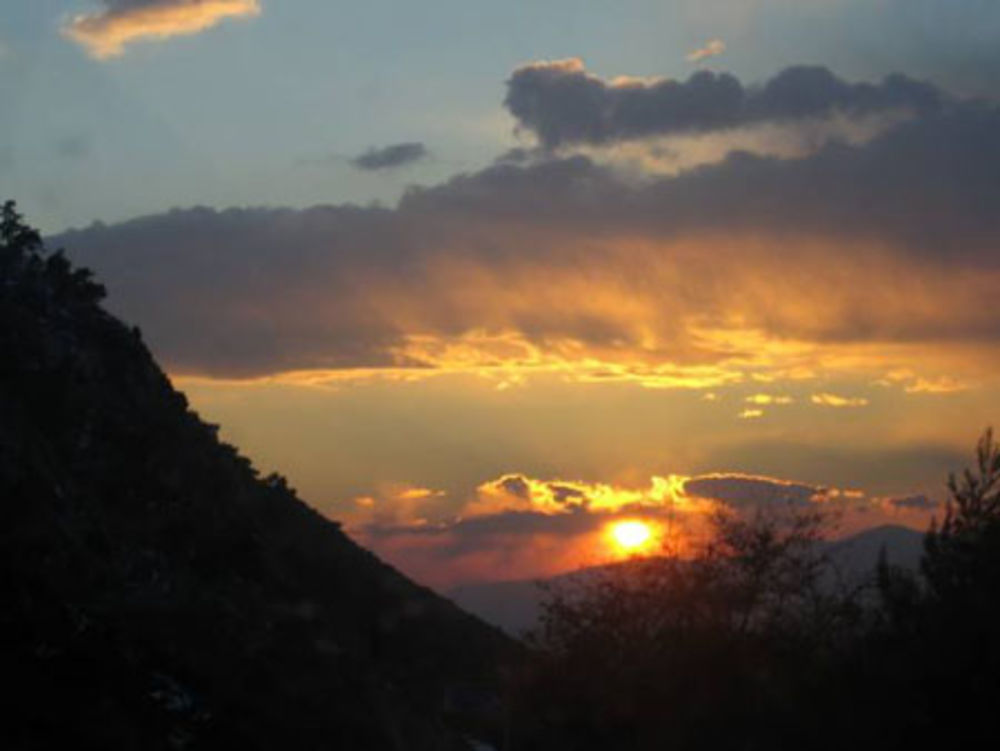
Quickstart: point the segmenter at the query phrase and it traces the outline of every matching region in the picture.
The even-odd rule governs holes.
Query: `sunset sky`
[[[824,508],[839,513],[841,534],[884,522],[924,527],[943,499],[947,473],[967,465],[976,436],[1000,417],[1000,101],[1000,4],[990,0],[710,0],[339,2],[328,0],[4,0],[0,27],[0,191],[76,261],[94,268],[109,289],[108,308],[141,328],[148,345],[196,410],[266,471],[284,473],[302,497],[407,573],[442,589],[463,581],[548,575],[619,556],[607,526],[615,520],[645,519],[681,537],[714,508]]]

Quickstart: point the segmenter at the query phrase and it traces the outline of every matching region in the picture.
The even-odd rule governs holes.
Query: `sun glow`
[[[608,533],[616,548],[621,554],[633,555],[648,551],[654,542],[653,528],[645,522],[638,520],[626,520],[613,523],[609,528]]]

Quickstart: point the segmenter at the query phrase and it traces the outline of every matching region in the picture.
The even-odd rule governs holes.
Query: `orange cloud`
[[[586,143],[593,144],[632,140],[672,133],[722,131],[762,122],[783,122],[821,119],[839,112],[852,117],[904,110],[928,114],[942,108],[942,93],[931,86],[898,75],[862,87],[845,82],[823,67],[793,65],[762,84],[746,87],[734,76],[701,70],[684,82],[662,78],[640,79],[621,76],[608,80],[588,72],[579,59],[550,62],[537,62],[517,68],[508,80],[505,104],[522,130],[534,133],[543,148],[553,150]],[[726,45],[717,38],[687,56],[692,63],[723,53]],[[811,92],[806,102],[803,91]]]
[[[694,50],[686,56],[686,60],[690,62],[699,62],[705,59],[721,55],[726,51],[726,45],[724,41],[720,39],[712,39],[700,48]]]
[[[690,476],[673,474],[652,476],[648,487],[628,487],[607,483],[558,480],[543,480],[516,473],[505,475],[480,485],[476,492],[476,498],[465,507],[463,514],[467,517],[479,517],[506,513],[527,512],[549,516],[585,512],[601,514],[615,514],[638,511],[668,511],[672,514],[702,516],[718,508],[718,504],[765,506],[775,504],[789,504],[800,505],[826,501],[842,494],[838,490],[745,473],[718,473]]]
[[[163,275],[149,288],[110,283],[118,312],[140,323],[173,373],[335,388],[349,381],[372,379],[413,380],[439,375],[474,374],[494,380],[498,388],[510,389],[539,374],[584,383],[629,383],[652,389],[700,389],[717,393],[728,386],[758,382],[783,390],[792,382],[859,379],[865,386],[881,379],[902,390],[944,392],[988,374],[1000,359],[1000,349],[988,342],[914,338],[912,331],[982,328],[982,312],[950,302],[998,283],[1000,272],[951,270],[947,275],[902,262],[887,249],[858,243],[868,255],[847,267],[838,260],[839,246],[808,236],[783,239],[797,249],[794,257],[774,257],[772,238],[708,233],[660,242],[617,233],[588,238],[570,228],[521,230],[511,225],[465,228],[425,257],[408,262],[408,276],[400,278],[384,269],[341,268],[343,256],[330,252],[330,264],[291,273],[277,268],[282,295],[249,297],[252,285],[227,291],[222,282],[208,290],[161,291]],[[544,258],[514,255],[491,259],[459,256],[457,249],[489,242],[545,248]],[[259,307],[282,336],[273,354],[269,349],[275,337],[260,336],[258,316],[246,313]],[[790,397],[774,392],[751,394],[747,409],[786,404]],[[174,241],[170,257],[185,266],[182,255],[201,246]],[[226,265],[218,271],[222,279],[239,278],[248,264]],[[92,260],[99,268],[116,254],[106,242]],[[823,286],[809,287],[796,281],[805,277],[827,280]],[[192,273],[177,276],[196,287],[205,276]],[[817,405],[844,406],[817,393]],[[254,343],[250,346],[217,347],[217,341]],[[247,245],[244,236],[212,245]],[[244,363],[235,358],[249,352],[255,360]],[[357,280],[350,288],[339,286],[342,279]],[[888,381],[886,373],[907,372]]]
[[[972,384],[949,375],[942,375],[934,377],[926,377],[917,375],[913,370],[904,368],[892,371],[886,374],[884,378],[878,380],[877,383],[887,386],[902,385],[905,392],[909,394],[948,394],[968,390]]]
[[[140,40],[161,40],[175,36],[197,34],[230,17],[252,17],[260,14],[259,0],[104,0],[105,10],[74,16],[62,29],[64,35],[82,45],[93,58],[104,59],[120,56],[127,45]]]
[[[830,393],[820,393],[812,395],[810,401],[815,405],[839,408],[860,407],[869,405],[869,399],[861,397],[846,397]]]
[[[970,387],[957,379],[947,376],[943,376],[938,378],[918,378],[906,386],[904,390],[909,393],[947,394],[966,390]]]
[[[431,519],[438,515],[434,502],[446,497],[445,492],[403,483],[385,483],[372,494],[359,496],[352,499],[353,509],[344,515],[343,521],[349,524],[366,523],[420,527],[432,523]]]
[[[746,397],[745,401],[751,404],[763,406],[772,405],[789,405],[795,401],[792,397],[784,395],[774,395],[761,393],[752,395]]]

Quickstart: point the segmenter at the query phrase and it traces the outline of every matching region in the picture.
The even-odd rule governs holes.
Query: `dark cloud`
[[[726,467],[749,472],[754,471],[769,474],[792,474],[805,480],[805,484],[834,484],[840,487],[861,487],[878,494],[897,493],[904,488],[919,488],[931,493],[944,490],[943,478],[967,463],[967,452],[945,445],[933,444],[905,446],[889,448],[872,446],[840,447],[828,444],[756,440],[750,443],[731,446],[716,450],[705,459],[707,467]]]
[[[561,514],[549,514],[527,511],[506,511],[494,514],[459,519],[451,523],[432,525],[370,525],[362,528],[364,534],[373,538],[401,536],[430,537],[449,537],[453,540],[452,552],[472,550],[485,539],[508,537],[512,538],[545,535],[560,537],[573,537],[600,529],[608,521],[609,515],[581,513]],[[657,515],[654,510],[650,516]]]
[[[378,148],[372,148],[351,160],[351,164],[359,169],[369,171],[376,171],[396,168],[411,164],[428,156],[428,152],[424,144],[417,142],[405,142]]]
[[[399,560],[411,564],[431,565],[431,571],[447,562],[449,571],[470,569],[469,560],[485,555],[490,559],[489,569],[495,573],[502,570],[507,575],[516,574],[525,558],[532,558],[531,547],[540,540],[546,540],[564,551],[571,549],[573,540],[600,532],[612,516],[584,513],[549,515],[541,513],[511,511],[435,525],[387,525],[371,524],[353,531],[366,545],[392,558],[395,550]],[[455,565],[461,559],[462,566]]]
[[[541,149],[528,149],[520,147],[516,147],[510,149],[503,153],[494,160],[495,164],[500,165],[504,164],[519,165],[528,164],[546,156]]]
[[[580,155],[525,167],[502,164],[469,176],[460,176],[440,187],[412,192],[403,202],[402,208],[425,211],[452,211],[496,218],[571,223],[587,229],[635,230],[664,236],[693,231],[768,231],[809,233],[832,237],[875,237],[942,258],[958,256],[991,264],[1000,259],[990,251],[1000,239],[1000,222],[994,208],[1000,200],[1000,108],[975,103],[907,122],[863,145],[831,144],[804,159],[782,159],[737,152],[721,162],[672,177],[634,184],[620,179],[611,171]]]
[[[586,494],[583,489],[575,486],[558,483],[551,483],[549,486],[555,500],[559,503],[565,505],[574,505],[586,498]]]
[[[899,509],[923,511],[929,511],[937,509],[940,505],[940,503],[922,494],[918,494],[900,497],[892,497],[884,499],[885,504],[893,508]]]
[[[630,79],[606,81],[588,73],[578,60],[533,63],[517,69],[508,81],[505,104],[522,128],[535,134],[543,146],[550,148],[583,143],[595,144],[659,135],[733,128],[760,122],[825,117],[838,112],[852,117],[904,109],[924,116],[941,110],[944,96],[932,86],[896,73],[876,84],[846,82],[821,67],[798,66],[787,68],[759,87],[745,87],[733,75],[700,70],[684,82],[664,79],[649,81]]]
[[[505,492],[515,497],[525,500],[529,499],[530,495],[530,487],[525,477],[518,475],[510,475],[502,477],[498,484]]]
[[[739,508],[750,507],[765,508],[773,506],[804,506],[826,496],[827,490],[821,487],[760,477],[732,474],[719,474],[698,477],[688,480],[684,485],[685,492],[689,495],[714,500],[729,506]]]
[[[818,237],[831,245],[827,263],[839,259],[843,270],[862,267],[875,245],[898,255],[901,269],[874,271],[824,295],[845,295],[836,315],[815,328],[795,309],[784,314],[772,309],[756,319],[763,329],[794,337],[830,342],[883,341],[908,342],[953,341],[996,343],[1000,337],[1000,313],[966,305],[958,297],[979,283],[971,275],[952,292],[928,290],[965,269],[997,270],[1000,265],[1000,216],[994,208],[1000,204],[1000,109],[971,104],[950,112],[906,122],[863,146],[832,144],[810,157],[789,160],[738,153],[719,163],[673,177],[632,184],[581,156],[524,167],[498,165],[477,174],[459,177],[440,187],[412,192],[399,207],[405,213],[455,217],[493,228],[493,237],[476,248],[487,258],[529,252],[547,264],[586,263],[577,257],[569,259],[550,241],[504,240],[513,227],[570,228],[580,240],[578,248],[592,247],[605,237],[608,255],[616,254],[615,236],[636,237],[665,246],[676,238],[709,233],[717,239],[715,268],[700,268],[694,260],[674,261],[664,247],[661,261],[689,264],[688,275],[700,284],[669,290],[681,299],[718,289],[709,279],[732,279],[763,261],[780,259],[812,276],[802,247]],[[773,238],[766,256],[735,257],[724,245],[736,247],[747,237]],[[904,275],[926,266],[928,276],[896,303],[886,304]],[[616,282],[631,273],[624,263],[614,271]],[[929,294],[937,299],[928,307],[918,307],[917,301]],[[694,303],[702,314],[712,308],[703,300]],[[896,307],[911,309],[905,316],[890,313]],[[620,329],[608,339],[628,338]],[[720,298],[713,305],[730,304]]]
[[[385,210],[344,207],[307,210],[232,210],[220,212],[201,208],[148,217],[113,226],[98,225],[59,238],[74,257],[99,270],[115,289],[111,305],[138,324],[170,367],[181,372],[246,377],[288,369],[377,367],[395,364],[387,353],[400,334],[391,323],[367,308],[362,279],[390,279],[406,273],[408,256],[415,250],[392,215]]]

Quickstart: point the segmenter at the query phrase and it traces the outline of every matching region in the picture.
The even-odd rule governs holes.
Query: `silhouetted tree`
[[[104,298],[105,290],[103,286],[94,282],[92,272],[85,268],[74,269],[61,250],[48,253],[38,231],[26,224],[13,201],[5,201],[0,209],[0,297],[51,309],[53,305],[87,306]]]
[[[533,660],[516,685],[515,730],[524,734],[523,747],[589,749],[717,748],[740,747],[747,743],[793,746],[805,737],[809,716],[802,704],[851,642],[862,620],[858,592],[841,588],[836,570],[817,545],[823,530],[823,515],[788,509],[782,514],[758,514],[748,519],[732,514],[717,516],[713,538],[694,559],[666,556],[635,559],[591,573],[551,592],[543,610],[540,629],[532,636]]]
[[[933,598],[952,607],[983,609],[993,612],[1000,606],[995,595],[1000,589],[1000,450],[993,438],[992,430],[986,430],[977,445],[975,470],[966,469],[960,478],[953,474],[948,483],[950,497],[940,529],[933,525],[925,540],[925,555],[922,561],[922,570]]]
[[[1000,448],[994,440],[992,430],[986,430],[976,446],[976,466],[948,479],[949,499],[941,526],[933,523],[925,538],[920,578],[897,571],[893,576],[881,576],[884,598],[893,617],[890,637],[899,653],[894,662],[895,673],[907,676],[907,685],[896,690],[911,706],[923,707],[922,717],[909,719],[905,742],[932,736],[953,745],[1000,741],[995,707],[1000,699],[1000,560]]]
[[[22,217],[16,210],[15,202],[7,200],[0,210],[0,259],[6,262],[10,259],[22,259],[29,255],[40,253],[42,246],[42,242],[39,233],[25,224]]]

